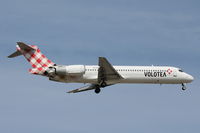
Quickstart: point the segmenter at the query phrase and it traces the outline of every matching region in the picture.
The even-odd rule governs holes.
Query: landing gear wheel
[[[182,90],[186,90],[187,89],[185,85],[186,84],[182,84]]]
[[[182,90],[186,90],[186,87],[182,87]]]
[[[95,91],[96,94],[99,94],[101,90],[100,88],[96,88]]]

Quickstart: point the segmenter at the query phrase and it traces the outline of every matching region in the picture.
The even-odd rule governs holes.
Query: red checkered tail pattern
[[[37,46],[33,45],[28,45],[22,42],[17,42],[17,51],[9,56],[7,57],[11,58],[22,55],[24,55],[24,56],[31,65],[33,68],[28,70],[30,73],[35,74],[43,75],[43,74],[47,68],[54,65],[54,63],[50,60],[43,54],[42,54],[40,50]]]

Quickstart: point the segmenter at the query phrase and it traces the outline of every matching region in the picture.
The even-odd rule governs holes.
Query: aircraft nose
[[[189,82],[192,82],[194,79],[194,77],[188,74],[187,78]]]

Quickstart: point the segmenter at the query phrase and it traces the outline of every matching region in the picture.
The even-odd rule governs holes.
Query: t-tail
[[[16,48],[17,46],[17,51],[7,57],[9,58],[13,58],[18,56],[23,55],[31,65],[32,67],[32,69],[29,69],[29,72],[33,74],[42,75],[46,75],[44,74],[46,70],[47,69],[52,66],[55,65],[52,61],[47,58],[44,54],[42,54],[40,50],[37,46],[33,45],[28,45],[22,42],[17,42]]]

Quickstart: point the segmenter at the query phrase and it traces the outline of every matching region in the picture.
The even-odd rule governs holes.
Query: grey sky
[[[1,47],[0,52],[1,74],[0,78],[1,82],[0,105],[0,132],[7,133],[13,132],[20,133],[25,133],[46,132],[50,133],[59,132],[64,133],[68,132],[75,133],[83,132],[90,133],[114,132],[118,133],[125,132],[130,133],[134,132],[143,133],[149,132],[160,133],[200,133],[200,108],[199,104],[200,98],[199,82],[200,36],[200,25],[199,8],[200,2],[196,0],[170,0],[166,1],[158,0],[147,1],[141,0],[103,0],[99,1],[93,0],[36,0],[32,1],[26,0],[19,0],[15,1],[7,0],[1,0],[0,9],[0,43]],[[180,67],[195,77],[195,81],[191,84],[188,84],[188,90],[183,92],[180,85],[142,85],[138,84],[126,85],[117,85],[105,88],[100,95],[96,95],[92,91],[78,94],[65,94],[66,91],[82,86],[82,84],[66,84],[51,82],[47,79],[29,74],[28,70],[30,66],[23,57],[12,59],[4,58],[8,55],[13,52],[17,41],[23,41],[30,44],[35,44],[39,46],[43,53],[57,64],[97,64],[99,56],[106,56],[113,65],[168,65]]]

